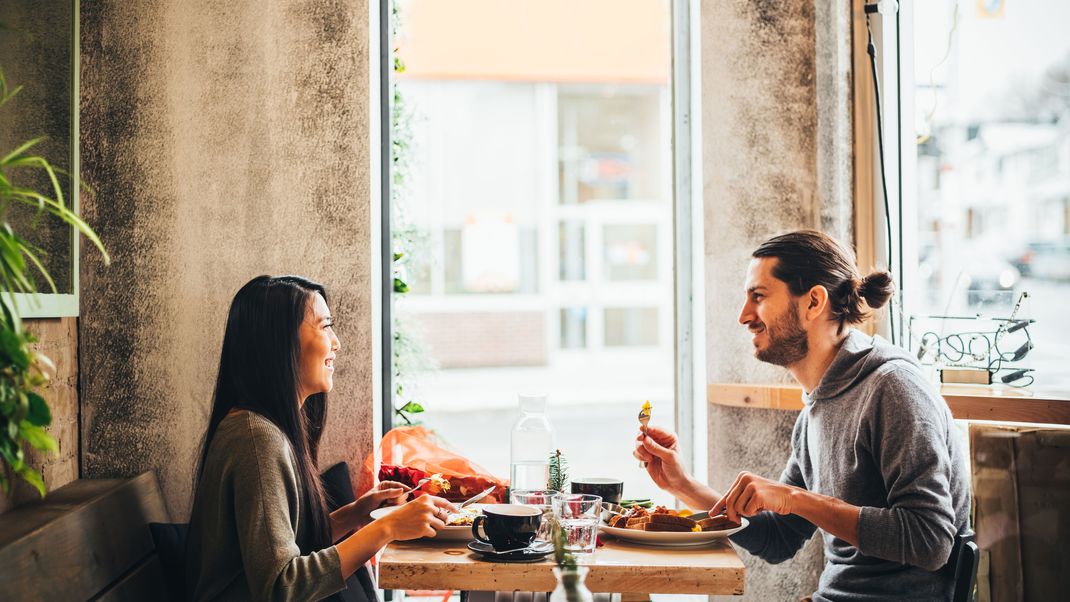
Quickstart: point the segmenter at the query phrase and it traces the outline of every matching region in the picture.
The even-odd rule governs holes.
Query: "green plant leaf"
[[[25,419],[29,423],[36,426],[42,427],[50,425],[52,421],[52,416],[47,403],[41,396],[33,392],[29,392],[27,396],[29,400],[29,410]]]
[[[21,155],[34,146],[45,140],[48,137],[42,136],[34,138],[25,142],[0,160],[0,167],[6,167],[11,166],[12,163],[19,160]]]
[[[21,372],[29,367],[29,358],[23,345],[21,340],[15,332],[6,328],[0,329],[0,353]]]
[[[404,294],[409,292],[409,286],[403,281],[396,277],[393,280],[393,289],[394,293]]]
[[[18,472],[22,467],[24,463],[24,453],[17,443],[18,425],[14,422],[8,422],[7,427],[10,436],[11,427],[15,426],[15,434],[8,437],[0,437],[0,454],[11,467],[14,471]]]
[[[393,255],[393,261],[396,262],[406,255],[402,252],[394,252]]]
[[[410,401],[403,406],[399,411],[412,414],[425,412],[425,410],[422,405],[414,401]]]
[[[19,471],[19,475],[28,483],[36,488],[41,497],[44,498],[46,493],[46,488],[42,476],[36,470],[26,465],[22,470]]]
[[[24,419],[19,426],[20,433],[27,442],[36,449],[55,453],[59,451],[58,442],[41,427],[31,424]]]

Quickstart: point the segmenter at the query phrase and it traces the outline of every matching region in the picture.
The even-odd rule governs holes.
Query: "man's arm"
[[[654,483],[661,489],[671,494],[690,508],[708,508],[722,497],[719,493],[698,481],[683,468],[683,463],[677,451],[677,437],[672,433],[656,427],[649,427],[637,437],[634,456],[646,464],[647,471]]]
[[[763,511],[770,511],[779,515],[794,515],[804,518],[815,526],[857,547],[860,508],[838,499],[808,491],[801,488],[770,480],[743,471],[725,496],[714,505],[709,513],[714,514],[725,512],[731,520],[738,522],[740,516],[753,516]]]

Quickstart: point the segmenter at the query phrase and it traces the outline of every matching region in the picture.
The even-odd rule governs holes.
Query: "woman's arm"
[[[410,490],[402,484],[392,481],[383,481],[355,501],[341,507],[330,513],[330,517],[332,541],[337,542],[350,533],[359,529],[371,521],[370,513],[384,504],[400,505]]]
[[[393,541],[414,539],[434,536],[436,532],[445,526],[444,521],[455,508],[446,500],[436,497],[424,495],[400,507],[395,511],[384,517],[371,523],[338,543],[337,548],[341,562],[341,571],[343,578],[347,578],[369,560],[383,547]]]

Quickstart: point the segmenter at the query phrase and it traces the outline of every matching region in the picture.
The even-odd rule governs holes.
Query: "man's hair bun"
[[[890,298],[894,292],[894,285],[891,277],[889,273],[885,271],[876,271],[863,278],[859,287],[859,294],[870,308],[875,309],[882,307]]]

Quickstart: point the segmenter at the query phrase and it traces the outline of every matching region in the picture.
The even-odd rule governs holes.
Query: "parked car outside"
[[[1070,280],[1070,236],[1062,239],[1051,241],[1037,241],[1027,244],[1026,248],[1011,261],[1023,276],[1047,280]]]

